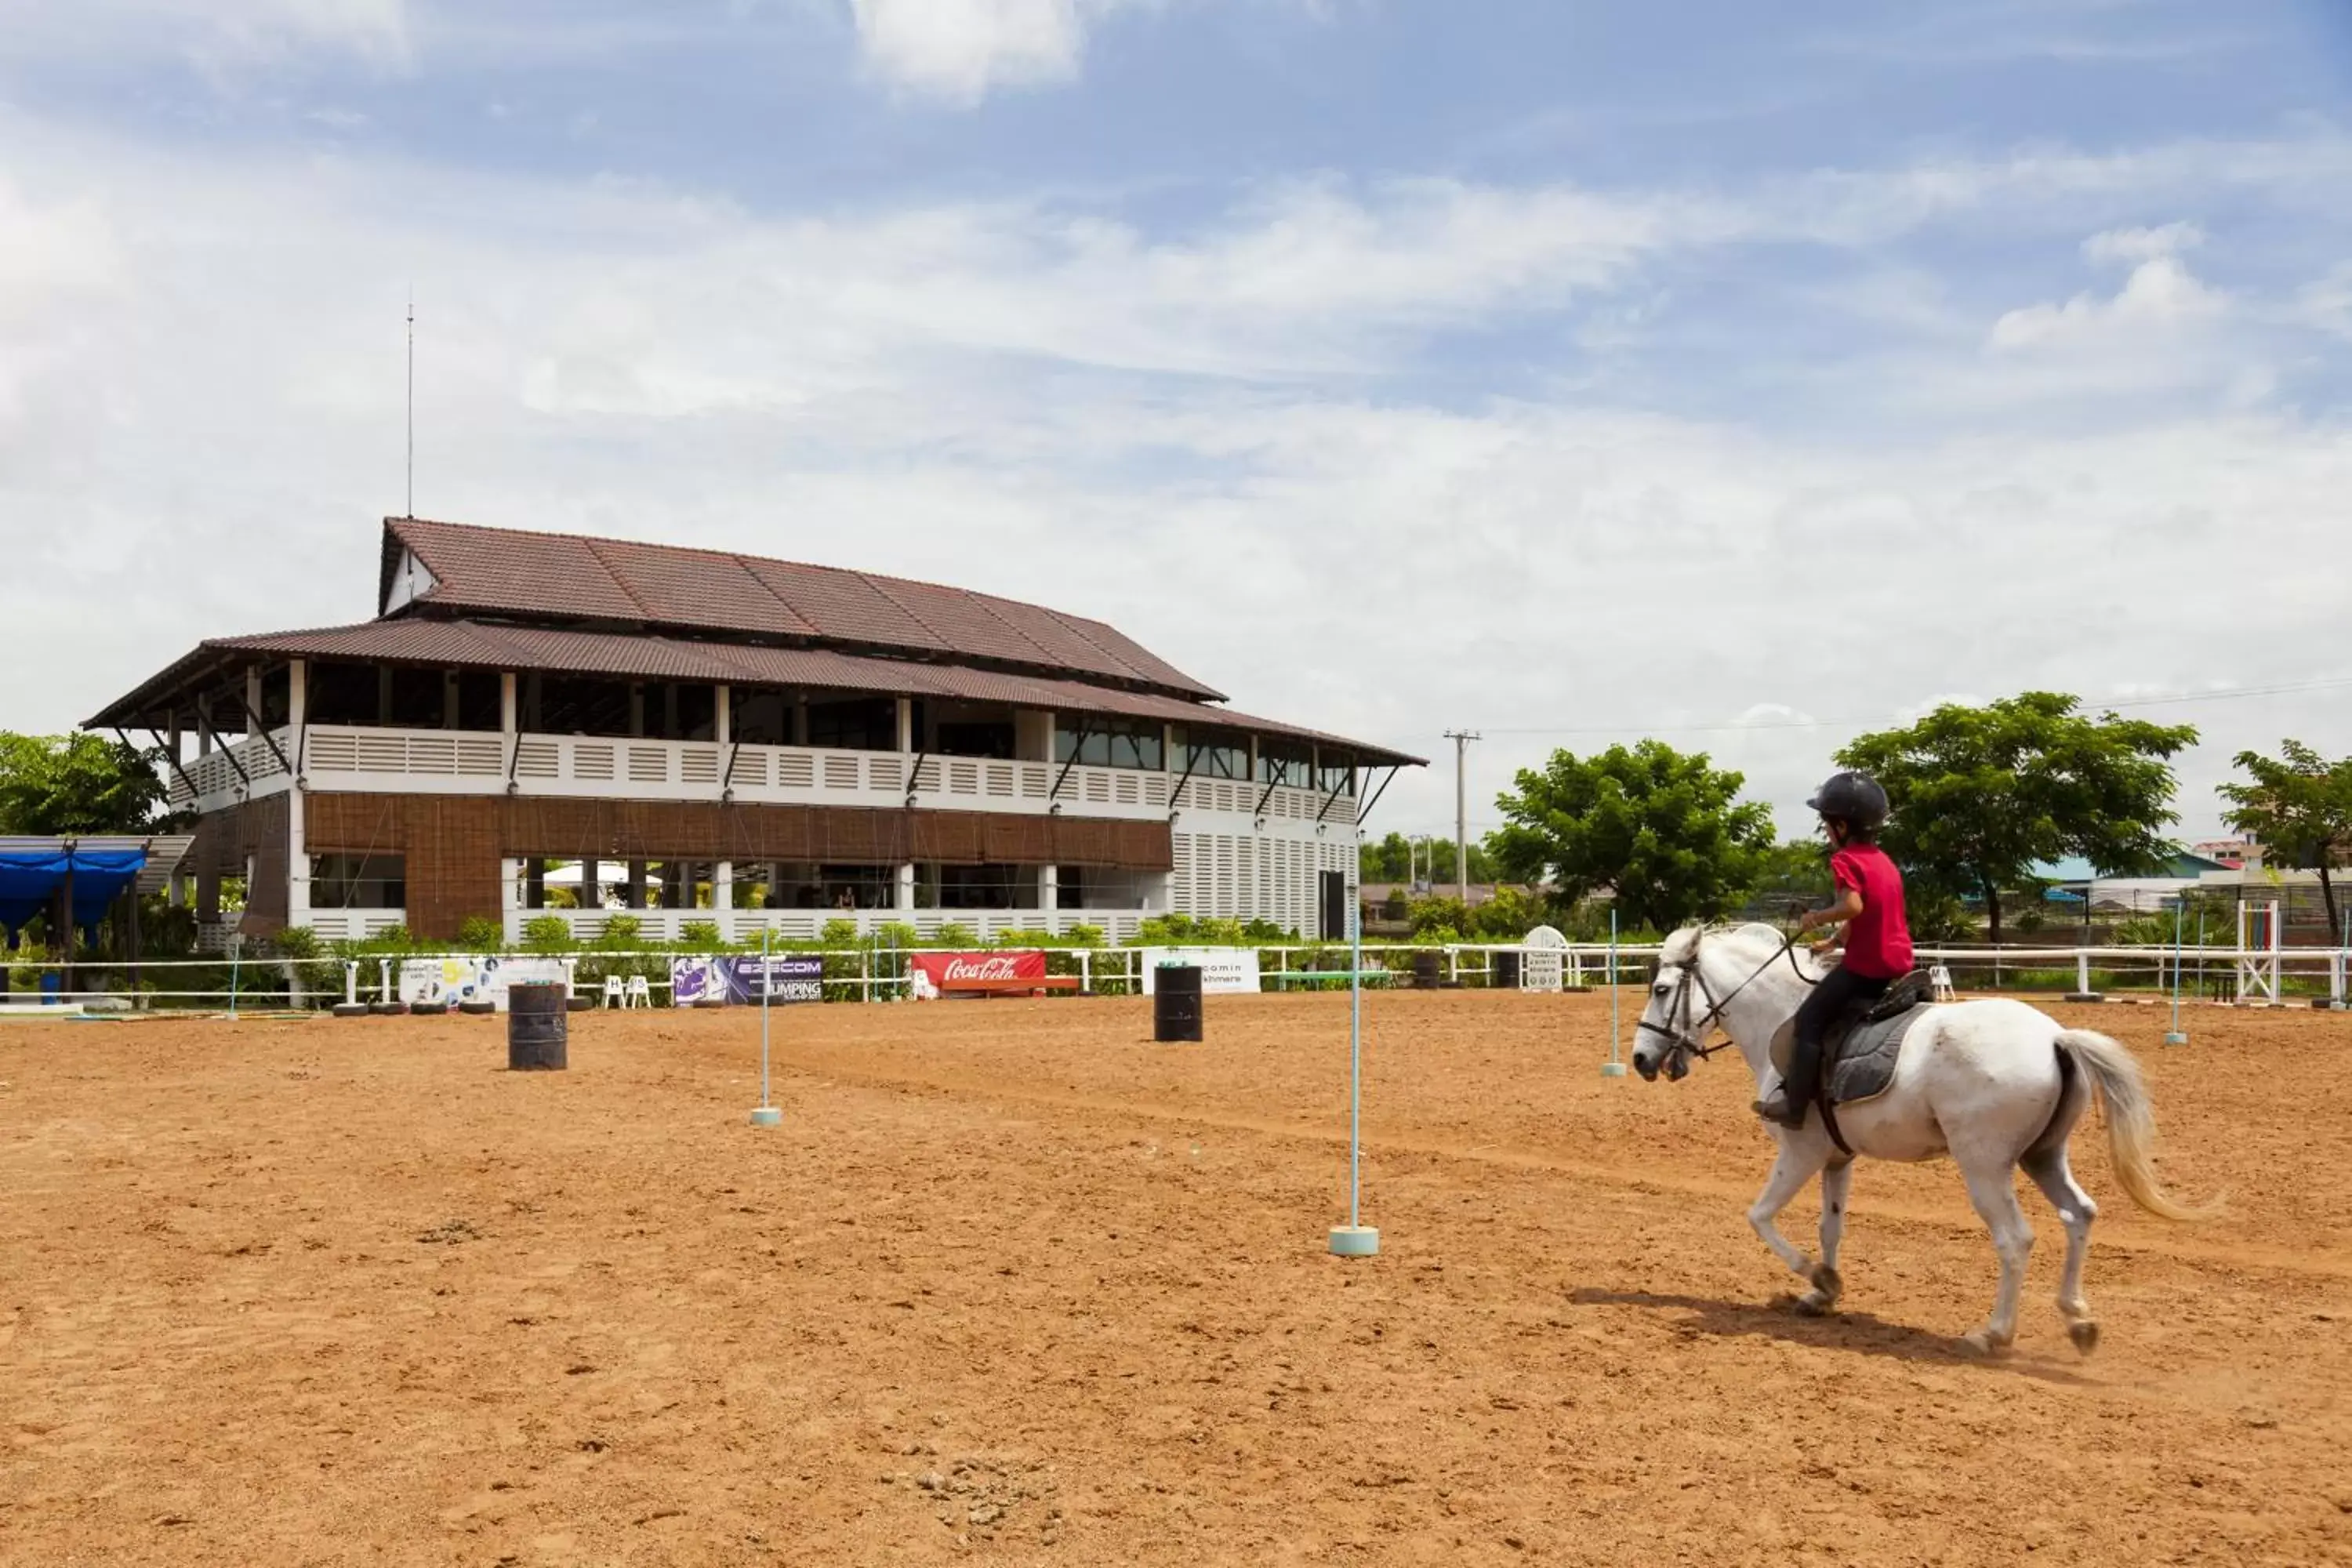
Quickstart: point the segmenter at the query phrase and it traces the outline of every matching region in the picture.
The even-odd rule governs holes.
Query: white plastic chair
[[[650,990],[647,979],[642,975],[634,975],[628,978],[624,1005],[635,1007],[651,1008]]]
[[[604,982],[602,999],[602,1005],[608,1008],[625,1005],[625,991],[623,979],[618,976],[607,976]]]

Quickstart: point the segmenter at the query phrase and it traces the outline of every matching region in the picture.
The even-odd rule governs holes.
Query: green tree
[[[1790,909],[1816,907],[1828,900],[1833,890],[1828,866],[1829,848],[1820,838],[1792,840],[1768,847],[1761,856],[1759,871],[1749,907],[1767,916],[1776,916]]]
[[[1360,879],[1364,882],[1381,883],[1402,883],[1410,880],[1410,868],[1414,850],[1402,833],[1391,831],[1377,842],[1367,842],[1360,847]]]
[[[2251,776],[2251,782],[2225,784],[2217,792],[2232,805],[2224,817],[2232,829],[2250,834],[2263,846],[2265,861],[2316,870],[2331,932],[2342,930],[2330,872],[2352,843],[2352,757],[2330,763],[2303,742],[2284,740],[2276,759],[2249,750],[2236,756],[2235,766]]]
[[[2163,833],[2178,820],[2170,806],[2176,781],[2168,760],[2197,740],[2194,728],[2080,713],[2077,698],[2059,693],[2029,692],[1979,707],[1946,704],[1906,729],[1862,735],[1836,754],[1840,765],[1871,773],[1886,788],[1895,814],[1881,841],[1927,897],[1976,895],[1984,900],[1991,941],[2001,941],[2000,892],[2030,883],[2032,864],[2076,854],[2107,876],[2159,871],[2176,850]]]
[[[1773,821],[1767,805],[1738,800],[1744,775],[1714,768],[1706,753],[1685,754],[1657,740],[1644,740],[1630,749],[1620,744],[1587,759],[1557,751],[1542,771],[1522,770],[1497,803],[1507,824],[1489,839],[1506,873],[1518,881],[1553,881],[1559,902],[1572,904],[1604,888],[1612,891],[1624,924],[1670,930],[1693,919],[1737,909],[1759,880],[1773,845]]]
[[[157,769],[162,754],[159,749],[143,749],[82,731],[66,736],[33,736],[0,731],[0,832],[26,835],[139,834],[154,829],[166,792]]]
[[[1404,883],[1411,881],[1416,870],[1436,886],[1456,882],[1457,848],[1451,838],[1432,837],[1425,845],[1413,843],[1402,833],[1391,832],[1379,841],[1360,847],[1360,878],[1363,882]],[[1487,885],[1498,879],[1496,862],[1486,845],[1475,840],[1468,847],[1469,881]]]

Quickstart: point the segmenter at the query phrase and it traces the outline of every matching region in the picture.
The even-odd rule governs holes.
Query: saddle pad
[[[1824,1095],[1835,1106],[1877,1099],[1890,1087],[1902,1044],[1913,1026],[1933,1008],[1923,1003],[1885,1019],[1861,1022],[1842,1039],[1833,1037],[1825,1043]],[[1774,1071],[1785,1077],[1793,1047],[1793,1016],[1777,1030],[1769,1051]]]

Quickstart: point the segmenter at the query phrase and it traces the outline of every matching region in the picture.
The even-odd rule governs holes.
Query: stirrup
[[[1801,1129],[1805,1121],[1805,1109],[1792,1105],[1784,1091],[1779,1095],[1780,1109],[1775,1110],[1770,1100],[1759,1100],[1750,1104],[1753,1113],[1767,1121],[1792,1131]]]

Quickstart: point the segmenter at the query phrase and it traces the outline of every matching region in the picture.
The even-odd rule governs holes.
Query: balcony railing
[[[311,790],[481,795],[511,791],[520,795],[900,807],[911,793],[917,806],[1040,815],[1057,809],[1075,816],[1162,819],[1171,809],[1245,815],[1263,810],[1270,824],[1353,823],[1355,802],[1307,789],[1199,778],[1184,780],[1159,772],[954,757],[915,758],[901,752],[633,739],[319,725],[274,736]],[[194,791],[174,773],[170,784],[173,806],[213,810],[289,787],[290,782],[267,739],[255,735],[184,766]]]

